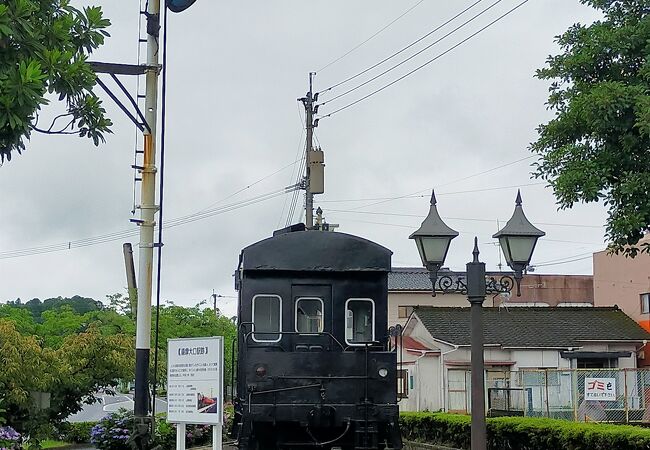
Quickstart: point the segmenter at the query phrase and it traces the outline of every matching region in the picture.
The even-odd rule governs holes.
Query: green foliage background
[[[607,235],[611,243],[610,250],[633,257],[640,251],[650,252],[650,242],[637,247],[638,240],[650,229],[650,60],[650,0],[580,0],[603,13],[603,18],[588,26],[577,23],[556,39],[563,53],[548,58],[546,67],[537,72],[537,78],[551,81],[547,107],[555,113],[555,118],[539,127],[539,138],[532,146],[532,151],[540,155],[535,176],[549,182],[561,208],[571,208],[575,203],[602,201],[608,207]]]
[[[0,423],[3,419],[20,431],[25,431],[35,437],[46,436],[51,427],[62,422],[70,415],[81,410],[83,403],[92,403],[100,389],[115,389],[119,382],[132,381],[134,376],[134,349],[135,321],[128,298],[120,294],[109,295],[106,305],[93,299],[76,296],[71,298],[34,299],[25,303],[15,301],[0,305],[0,384],[0,403],[5,411],[0,411]],[[164,389],[166,381],[166,355],[167,339],[185,337],[224,336],[226,380],[230,380],[231,368],[231,344],[236,335],[236,326],[231,320],[209,309],[168,304],[160,308],[158,387]],[[45,410],[36,411],[31,392],[51,392],[51,406]]]
[[[95,82],[95,74],[87,63],[88,56],[103,43],[108,34],[106,30],[110,25],[110,21],[103,17],[101,8],[89,6],[79,10],[70,5],[69,0],[4,0],[0,4],[0,163],[11,159],[13,151],[21,152],[25,147],[25,142],[34,130],[52,134],[75,134],[88,137],[97,145],[102,142],[112,123],[105,115],[105,111],[99,98],[91,92]],[[48,97],[54,97],[65,105],[65,112],[61,114],[48,126],[38,125],[38,112],[49,102]]]

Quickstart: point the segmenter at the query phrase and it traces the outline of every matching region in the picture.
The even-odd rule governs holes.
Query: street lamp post
[[[454,283],[447,277],[438,278],[438,272],[444,263],[452,239],[458,236],[458,232],[447,226],[442,220],[437,210],[435,194],[432,194],[430,210],[419,229],[410,236],[416,243],[423,264],[430,273],[433,295],[437,292],[466,294],[471,306],[471,438],[471,450],[486,450],[485,397],[483,313],[482,309],[486,294],[496,294],[510,291],[516,282],[517,288],[517,296],[520,296],[520,284],[525,267],[529,264],[538,239],[546,234],[532,225],[524,215],[520,193],[518,191],[515,210],[505,227],[492,236],[498,239],[507,262],[514,272],[514,284],[511,277],[506,275],[497,280],[495,277],[486,277],[485,264],[479,261],[478,238],[474,238],[473,260],[466,265],[466,281],[458,280]]]

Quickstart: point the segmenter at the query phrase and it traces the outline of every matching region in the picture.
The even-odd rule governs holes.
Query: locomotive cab
[[[391,251],[368,240],[341,233],[303,230],[275,235],[248,247],[241,252],[236,284],[239,292],[238,319],[238,347],[236,417],[233,430],[240,449],[312,448],[373,449],[401,449],[398,419],[395,351],[389,351],[387,319],[387,275],[390,270]]]

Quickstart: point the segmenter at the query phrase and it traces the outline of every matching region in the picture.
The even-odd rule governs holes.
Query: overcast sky
[[[304,145],[301,107],[296,100],[308,90],[308,71],[316,71],[315,91],[324,89],[368,67],[418,39],[475,1],[439,1],[331,0],[327,2],[279,1],[222,2],[199,0],[187,12],[169,15],[167,147],[164,214],[165,222],[206,210],[216,213],[167,229],[164,237],[162,299],[190,306],[216,293],[226,313],[235,313],[233,279],[239,251],[285,225],[292,194],[280,195],[242,207],[242,203],[296,183],[297,161]],[[573,23],[594,21],[595,12],[573,0],[532,0],[507,17],[439,59],[374,96],[321,121],[315,133],[326,155],[326,193],[315,197],[328,222],[340,224],[340,231],[368,238],[392,249],[394,266],[421,266],[414,243],[407,238],[427,213],[430,189],[436,187],[439,211],[448,224],[460,232],[448,255],[447,265],[460,271],[471,257],[472,237],[478,235],[487,269],[496,269],[500,256],[491,236],[512,214],[517,187],[521,187],[525,212],[530,220],[548,234],[538,245],[533,261],[539,273],[592,273],[590,253],[603,248],[605,211],[603,204],[581,205],[567,211],[558,211],[551,191],[532,177],[528,146],[536,137],[535,127],[551,117],[545,106],[548,83],[532,77],[549,54],[559,51],[552,39]],[[99,89],[114,124],[113,133],[99,149],[86,139],[64,136],[34,136],[23,155],[0,167],[0,301],[80,295],[103,300],[108,293],[125,292],[125,273],[122,254],[122,242],[131,242],[137,250],[137,234],[89,246],[82,240],[137,228],[132,224],[134,127]],[[113,24],[108,42],[92,59],[137,64],[138,1],[77,2],[101,4]],[[320,108],[323,116],[368,94],[440,54],[519,3],[519,0],[503,0],[475,21],[397,69],[358,90]],[[323,102],[413,54],[493,3],[484,0],[459,19],[374,71],[320,97]],[[363,42],[417,3],[417,7],[340,61],[318,70]],[[32,248],[36,254],[18,257],[12,251]],[[293,221],[301,220],[302,194]],[[217,209],[230,205],[239,206],[227,212]],[[124,79],[133,91],[135,80]],[[404,197],[390,201],[368,200]]]

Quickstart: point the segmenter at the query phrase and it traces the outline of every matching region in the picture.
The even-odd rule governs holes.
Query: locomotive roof
[[[277,235],[255,243],[243,249],[241,253],[240,266],[244,271],[257,270],[316,271],[370,271],[389,272],[391,268],[390,260],[392,251],[376,243],[360,237],[338,232],[308,231],[296,231]]]

